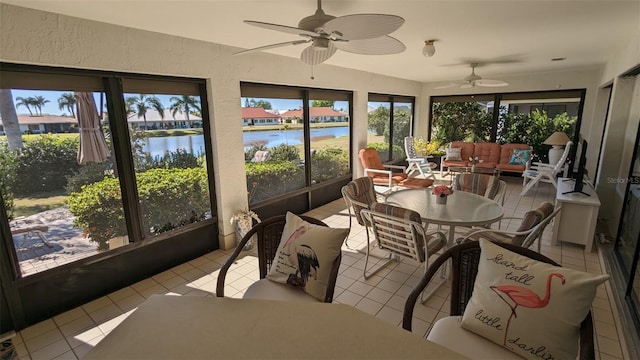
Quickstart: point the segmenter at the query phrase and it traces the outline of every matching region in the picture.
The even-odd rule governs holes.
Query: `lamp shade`
[[[563,132],[557,131],[559,132],[554,132],[551,136],[544,141],[543,144],[549,145],[560,146],[566,145],[567,142],[570,141],[569,137]]]

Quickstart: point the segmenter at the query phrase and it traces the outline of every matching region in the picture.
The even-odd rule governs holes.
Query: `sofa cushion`
[[[514,149],[513,154],[509,162],[509,164],[518,165],[526,165],[529,161],[531,157],[531,151],[529,150]]]
[[[489,168],[494,168],[497,164],[500,159],[501,146],[496,143],[475,143],[473,158],[477,157],[480,160],[483,162],[477,165]]]
[[[448,161],[462,161],[461,154],[461,148],[446,148],[445,151],[446,151],[446,155],[445,160]]]
[[[580,324],[588,314],[598,286],[608,279],[609,275],[597,275],[545,263],[528,258],[481,239],[480,244],[481,250],[480,261],[472,295],[464,311],[461,326],[502,346],[527,359],[575,359],[578,353],[578,344]]]
[[[520,172],[524,171],[525,167],[524,165],[512,165],[515,167],[507,167],[504,165],[508,165],[513,155],[513,151],[516,149],[525,150],[531,150],[530,146],[526,144],[509,143],[501,145],[500,159],[498,163],[497,168],[501,169],[505,171],[516,171]]]
[[[451,142],[449,147],[452,148],[460,148],[461,150],[461,159],[466,162],[470,159],[469,158],[474,156],[474,152],[475,144],[471,142],[455,141]]]
[[[517,165],[509,164],[497,163],[496,168],[504,172],[517,172],[521,173],[525,171],[526,169],[526,165]]]

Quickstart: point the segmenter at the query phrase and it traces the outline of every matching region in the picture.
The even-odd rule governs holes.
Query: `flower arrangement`
[[[433,189],[433,194],[435,195],[443,198],[454,193],[453,188],[448,186],[440,185],[439,186],[435,186]]]
[[[477,157],[469,157],[469,161],[472,162],[473,165],[475,165],[479,163],[481,163],[484,161],[480,159],[476,156]]]
[[[424,140],[423,138],[418,137],[414,139],[414,146],[416,150],[419,154],[424,156],[429,155],[440,153],[441,142],[434,140],[429,142]]]
[[[253,222],[252,219],[254,219],[258,222],[262,222],[256,213],[246,208],[247,209],[241,210],[232,216],[230,222],[231,224],[235,224],[236,238],[236,242],[240,242],[253,226]],[[249,250],[253,248],[253,237],[244,246],[243,250]]]

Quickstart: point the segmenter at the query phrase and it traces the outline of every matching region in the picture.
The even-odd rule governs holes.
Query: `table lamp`
[[[549,151],[548,155],[549,165],[556,165],[561,158],[564,151],[563,147],[570,139],[564,132],[556,131],[542,143],[553,147]]]

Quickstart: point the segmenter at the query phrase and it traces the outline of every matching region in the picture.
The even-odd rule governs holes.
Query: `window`
[[[241,89],[242,96],[241,101],[244,146],[249,205],[297,193],[304,189],[310,189],[320,184],[350,177],[350,122],[352,110],[350,92],[243,83]]]
[[[549,146],[541,143],[555,131],[564,131],[576,144],[579,130],[581,112],[585,90],[562,90],[544,92],[443,96],[431,97],[430,139],[444,144],[454,141],[513,143],[523,143],[532,145],[538,160],[546,162]]]
[[[383,162],[389,162],[398,161],[406,158],[404,150],[404,137],[411,135],[411,131],[413,122],[415,98],[411,97],[406,97],[389,95],[369,94],[368,135],[367,146],[376,148],[378,151]]]
[[[150,239],[210,218],[214,212],[211,199],[205,136],[203,131],[202,98],[199,83],[146,79],[140,80],[135,77],[79,74],[69,75],[2,71],[2,89],[13,108],[2,109],[1,115],[7,136],[0,140],[0,165],[3,174],[0,185],[13,235],[13,252],[17,260],[16,272],[23,277],[92,256],[102,254],[131,243]],[[13,112],[19,125],[10,131],[5,120],[12,117]],[[124,91],[119,92],[116,86],[107,90],[104,85],[108,81],[115,85],[122,80]],[[18,142],[7,141],[10,136]]]

